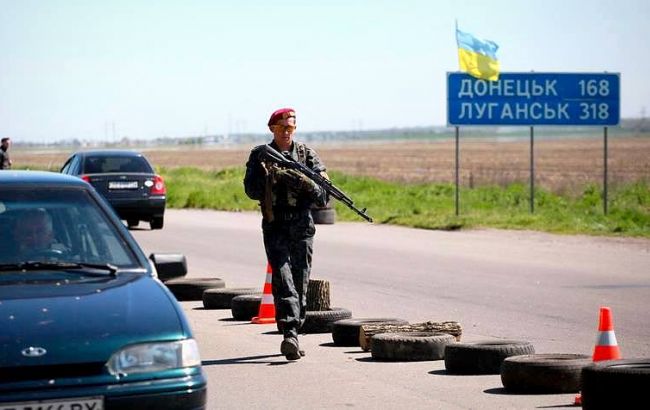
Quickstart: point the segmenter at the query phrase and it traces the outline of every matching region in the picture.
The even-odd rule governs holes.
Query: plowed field
[[[313,144],[329,169],[355,175],[364,175],[391,181],[412,183],[425,182],[454,182],[455,146],[453,141],[433,142],[398,142],[385,143]],[[534,146],[536,185],[557,192],[575,192],[589,183],[602,184],[604,159],[602,138],[547,140],[536,141]],[[460,146],[460,176],[462,186],[475,186],[489,184],[505,185],[516,181],[528,183],[530,172],[530,146],[528,141],[507,142],[463,139]],[[242,166],[246,161],[251,147],[221,148],[217,146],[206,146],[194,148],[181,146],[172,148],[147,149],[145,153],[155,165],[163,167],[191,166],[206,169],[221,169],[225,167]],[[609,138],[608,179],[610,186],[639,180],[650,181],[650,136],[633,138]],[[28,151],[16,149],[11,153],[14,165],[59,168],[71,151]]]

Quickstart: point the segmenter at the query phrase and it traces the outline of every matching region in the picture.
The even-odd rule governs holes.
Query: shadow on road
[[[508,392],[505,388],[501,387],[502,388],[493,388],[484,390],[483,392],[489,394],[508,395],[512,395],[515,393]]]
[[[443,369],[439,370],[434,370],[427,373],[433,375],[448,376],[456,376],[458,375],[453,375],[448,373],[446,370]]]
[[[266,355],[262,355],[242,357],[225,359],[219,360],[205,360],[201,362],[203,366],[223,365],[236,364],[257,364],[280,365],[289,363],[288,361],[284,362],[280,362],[273,360],[260,360],[263,359],[279,358],[284,356],[278,353],[279,354]]]

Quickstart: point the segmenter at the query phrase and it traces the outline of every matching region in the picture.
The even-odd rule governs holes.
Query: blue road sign
[[[447,125],[566,125],[603,126],[618,125],[620,120],[620,73],[500,73],[499,80],[493,82],[475,78],[465,73],[447,73]]]

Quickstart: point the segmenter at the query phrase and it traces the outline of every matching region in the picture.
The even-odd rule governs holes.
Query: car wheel
[[[163,228],[164,222],[164,217],[162,216],[158,217],[153,217],[150,222],[150,226],[152,230],[161,229]]]
[[[129,228],[133,228],[138,226],[139,224],[139,220],[135,219],[128,219],[127,221],[127,225]]]

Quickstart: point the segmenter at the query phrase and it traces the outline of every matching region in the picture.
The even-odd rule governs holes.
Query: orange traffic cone
[[[269,324],[276,323],[275,318],[275,309],[274,300],[272,292],[272,270],[271,265],[267,263],[266,277],[264,286],[262,299],[259,310],[258,316],[252,318],[252,323],[257,324]]]
[[[598,331],[596,343],[593,354],[593,361],[614,360],[621,359],[621,355],[614,332],[613,321],[611,310],[609,307],[601,307],[600,311]],[[581,405],[581,394],[578,394],[575,398],[575,405]]]
[[[600,313],[598,335],[596,345],[594,349],[593,358],[594,362],[605,360],[614,360],[621,359],[621,355],[614,332],[613,321],[610,307],[600,307]]]

